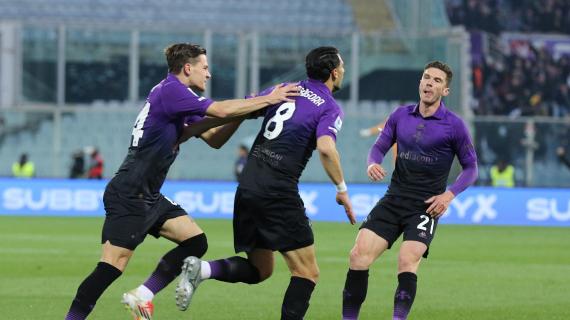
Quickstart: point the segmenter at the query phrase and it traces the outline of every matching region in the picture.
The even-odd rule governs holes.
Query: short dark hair
[[[430,68],[434,68],[438,69],[442,71],[446,74],[446,85],[449,87],[453,77],[453,73],[450,67],[446,64],[440,61],[434,61],[430,62],[424,66],[424,71]]]
[[[308,77],[312,79],[318,80],[324,82],[329,79],[331,72],[340,65],[340,60],[338,48],[332,47],[322,46],[314,49],[310,51],[306,57],[306,72]]]
[[[186,43],[176,43],[178,44],[173,44],[167,47],[164,51],[167,61],[169,72],[175,73],[179,73],[183,67],[187,63],[195,63],[197,57],[203,54],[206,55],[206,51],[207,50],[196,44]]]

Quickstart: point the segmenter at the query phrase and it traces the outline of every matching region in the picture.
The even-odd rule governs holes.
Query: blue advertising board
[[[440,223],[459,224],[549,226],[570,226],[570,189],[551,189],[471,187],[454,200]],[[35,179],[28,180],[11,179],[0,179],[0,215],[51,216],[104,216],[102,200],[103,192],[107,181],[83,180]],[[231,218],[233,213],[233,202],[236,184],[232,182],[183,181],[167,181],[162,190],[167,197],[180,205],[194,218]],[[300,193],[305,205],[307,214],[313,220],[347,222],[344,210],[334,202],[335,188],[329,183],[306,183],[300,185]],[[350,196],[359,221],[363,220],[387,189],[385,184],[351,184],[349,188]]]

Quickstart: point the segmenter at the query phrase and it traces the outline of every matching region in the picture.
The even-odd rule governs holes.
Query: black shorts
[[[159,237],[159,232],[162,226],[167,220],[188,214],[177,204],[162,195],[150,205],[143,199],[134,199],[125,197],[120,194],[106,190],[104,194],[103,200],[106,212],[106,216],[102,232],[102,244],[108,240],[113,245],[133,250],[143,241],[148,233],[157,238]]]
[[[249,190],[238,188],[235,195],[233,224],[234,232],[234,245],[236,253],[243,252],[249,252],[256,248],[285,252],[309,246],[314,243],[314,239],[310,221],[305,212],[304,204],[298,194],[275,196],[262,195]]]
[[[438,219],[433,219],[426,211],[428,205],[420,201],[397,197],[385,196],[376,205],[371,211],[359,229],[365,228],[372,231],[387,241],[389,249],[403,232],[404,241],[409,240],[422,242],[428,246],[428,248],[423,256],[427,258],[429,251],[429,246],[434,236],[437,227]]]

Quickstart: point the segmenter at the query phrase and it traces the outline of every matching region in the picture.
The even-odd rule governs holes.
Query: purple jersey
[[[456,195],[469,185],[473,183],[477,172],[476,168],[477,159],[474,148],[466,127],[462,120],[455,114],[446,108],[442,102],[436,112],[431,116],[424,118],[419,114],[419,105],[411,105],[399,107],[390,116],[381,134],[372,148],[369,157],[369,162],[380,163],[384,155],[393,144],[397,143],[398,153],[394,172],[386,195],[394,195],[423,201],[432,196],[440,194],[446,190],[447,180],[453,160],[456,154],[461,165],[464,169],[469,168],[468,181],[458,181],[460,185],[450,188]],[[474,167],[475,176],[471,175]]]
[[[270,195],[298,192],[298,182],[302,172],[316,147],[317,138],[329,134],[334,140],[342,125],[343,112],[332,96],[330,90],[320,81],[310,79],[300,82],[301,89],[300,96],[295,98],[295,102],[287,102],[269,106],[266,111],[263,123],[249,154],[247,164],[240,178],[240,188],[251,190]],[[268,94],[274,88],[269,88],[259,94],[263,95]]]
[[[214,101],[199,96],[181,82],[172,74],[168,74],[167,78],[162,81],[151,90],[144,106],[138,115],[133,126],[131,143],[126,157],[115,176],[109,183],[110,188],[128,197],[143,198],[147,201],[151,202],[157,199],[162,185],[169,169],[178,154],[176,144],[182,133],[184,125],[199,121],[205,116],[207,108]]]

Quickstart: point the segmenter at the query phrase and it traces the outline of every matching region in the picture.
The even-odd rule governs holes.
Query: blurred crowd
[[[501,61],[493,61],[489,59],[484,59],[473,66],[473,83],[474,95],[478,102],[474,109],[475,113],[481,115],[491,115],[530,116],[534,115],[559,117],[570,116],[570,56],[565,55],[556,60],[546,48],[538,48],[526,41],[518,41],[515,47],[510,48],[510,53],[506,53]]]
[[[448,16],[452,24],[457,25],[457,24],[464,25],[469,31],[484,31],[494,33],[499,33],[503,31],[530,32],[549,33],[564,33],[568,34],[570,31],[570,1],[566,0],[545,0],[541,1],[531,0],[446,0]]]
[[[494,54],[488,55],[484,54],[472,61],[473,88],[476,105],[472,106],[476,115],[543,116],[563,117],[570,116],[570,55],[555,55],[539,41],[534,42],[527,40],[510,40],[495,48]],[[473,34],[484,32],[495,34],[506,32],[570,35],[570,0],[546,0],[542,1],[524,0],[446,0],[449,18],[452,24],[462,24]]]

